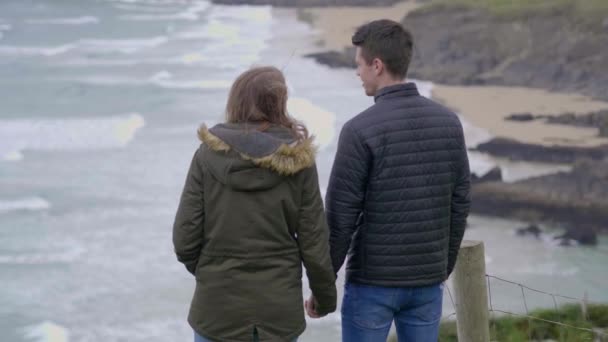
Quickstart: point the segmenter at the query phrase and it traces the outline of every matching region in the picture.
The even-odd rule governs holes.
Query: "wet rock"
[[[337,51],[330,51],[318,53],[309,54],[305,56],[316,60],[320,64],[328,66],[332,68],[356,68],[355,57],[355,49],[348,48],[341,52]]]
[[[511,183],[497,182],[475,183],[472,188],[472,209],[473,213],[509,218],[516,218],[524,221],[565,225],[575,228],[564,238],[576,240],[583,244],[593,244],[594,238],[590,233],[603,232],[608,232],[608,165],[608,160],[601,161],[583,160],[576,163],[572,171],[536,177]]]
[[[583,127],[594,127],[599,128],[608,124],[608,110],[601,110],[599,111],[591,112],[586,114],[582,114],[566,113],[560,115],[546,116],[547,122],[554,124],[562,124]]]
[[[487,142],[479,145],[474,149],[498,157],[504,157],[513,160],[568,164],[573,163],[577,160],[585,158],[593,160],[601,160],[608,156],[608,145],[604,145],[592,147],[560,146],[548,146],[522,143],[513,139],[501,138],[495,138]]]
[[[526,227],[518,228],[515,233],[519,236],[532,236],[538,239],[540,236],[542,232],[540,228],[536,225],[532,224]]]
[[[553,124],[569,125],[579,127],[588,127],[597,128],[599,131],[599,136],[604,137],[608,136],[608,109],[601,110],[582,114],[578,114],[569,112],[556,115],[537,115],[530,113],[519,113],[508,116],[505,120],[513,121],[526,122],[540,119],[544,119],[546,123]]]
[[[536,120],[538,118],[537,117],[530,113],[522,113],[520,114],[513,114],[504,119],[506,120],[513,121],[521,121],[523,122]]]
[[[555,240],[559,240],[561,246],[570,246],[578,244],[583,245],[589,246],[593,246],[597,245],[597,234],[593,231],[594,230],[584,226],[574,228],[569,228],[564,234],[554,237]]]

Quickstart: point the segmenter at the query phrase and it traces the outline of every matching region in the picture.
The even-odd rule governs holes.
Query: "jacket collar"
[[[313,136],[296,142],[287,129],[277,126],[269,128],[267,132],[256,131],[256,124],[220,124],[210,129],[202,124],[198,131],[199,139],[212,151],[221,152],[235,151],[242,159],[252,161],[255,165],[272,170],[282,175],[292,175],[315,164],[316,147],[313,143]]]
[[[385,87],[379,90],[374,97],[375,102],[390,98],[397,97],[418,96],[420,95],[417,89],[416,83],[411,82],[407,82],[409,83],[404,83]]]

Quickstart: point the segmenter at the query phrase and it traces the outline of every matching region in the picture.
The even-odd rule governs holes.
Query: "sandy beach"
[[[487,86],[468,87],[464,86],[449,86],[436,84],[433,89],[433,98],[456,111],[472,124],[485,129],[493,136],[511,138],[522,142],[547,145],[594,146],[608,143],[608,138],[598,138],[598,128],[583,128],[563,125],[547,124],[542,121],[526,122],[517,122],[503,120],[511,114],[522,113],[557,115],[567,112],[582,114],[601,109],[608,109],[608,102],[594,100],[578,94],[556,93],[534,88]],[[367,21],[384,18],[400,21],[411,11],[421,6],[413,1],[404,1],[393,6],[365,8],[357,7],[336,7],[299,9],[299,17],[308,22],[317,30],[322,50],[340,50],[350,45],[350,39],[356,28]]]
[[[305,18],[318,30],[320,37],[320,42],[325,49],[332,50],[342,50],[343,48],[351,46],[351,38],[357,27],[369,21],[377,19],[388,19],[400,21],[406,16],[408,12],[418,8],[421,4],[411,1],[404,1],[389,7],[354,7],[350,6],[342,7],[320,7],[299,9],[300,13],[300,18]]]
[[[493,136],[511,138],[526,143],[548,145],[595,146],[608,143],[608,139],[598,137],[598,128],[586,128],[544,123],[543,121],[521,122],[504,120],[507,116],[517,113],[527,113],[549,115],[556,115],[568,112],[582,114],[603,109],[608,109],[608,102],[597,101],[582,95],[549,92],[541,89],[522,88],[518,87],[478,86],[471,87],[457,86],[435,85],[432,91],[433,98],[461,114],[473,125],[484,128]]]

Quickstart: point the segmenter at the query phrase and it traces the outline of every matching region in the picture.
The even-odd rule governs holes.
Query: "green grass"
[[[551,323],[514,316],[504,315],[491,321],[490,326],[491,341],[510,342],[554,340],[561,342],[586,342],[595,341],[592,333],[571,328],[564,327]],[[588,305],[588,317],[584,319],[579,305],[564,305],[558,311],[549,309],[535,310],[529,315],[547,320],[555,321],[580,328],[608,328],[608,305]],[[448,321],[441,324],[439,342],[458,342],[456,321]],[[388,341],[397,342],[396,337],[392,336]],[[607,338],[600,341],[608,341]]]
[[[601,24],[604,19],[608,16],[608,0],[431,0],[422,10],[430,10],[437,6],[444,7],[461,7],[476,8],[486,10],[500,18],[505,18],[509,19],[526,17],[546,13],[560,13],[571,17],[580,22],[596,25]]]

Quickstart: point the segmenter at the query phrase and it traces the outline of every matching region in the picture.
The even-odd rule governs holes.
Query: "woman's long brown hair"
[[[266,125],[271,124],[279,125],[290,129],[296,139],[301,140],[308,138],[308,132],[306,128],[294,119],[290,117],[287,111],[287,103],[288,91],[283,73],[277,68],[270,66],[264,67],[254,67],[243,73],[236,79],[231,88],[226,108],[226,121],[229,123],[261,123]]]

